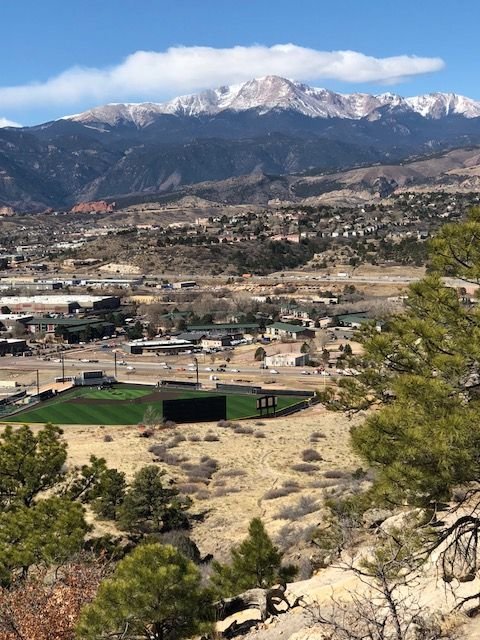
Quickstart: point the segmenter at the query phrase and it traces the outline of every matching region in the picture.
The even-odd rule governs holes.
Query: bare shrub
[[[240,423],[228,420],[220,420],[217,424],[218,427],[224,428],[228,428],[233,429],[239,426],[241,426]]]
[[[260,439],[264,439],[266,436],[264,432],[262,431],[255,431],[253,435],[254,435],[255,438]]]
[[[268,490],[263,496],[263,500],[270,500],[285,497],[291,494],[299,491],[299,487],[288,487],[282,486],[284,487],[275,487]]]
[[[210,498],[210,493],[209,491],[205,489],[200,489],[196,494],[196,499],[199,500],[206,500]]]
[[[239,477],[244,476],[246,475],[246,471],[239,469],[231,468],[233,469],[226,469],[219,471],[219,475],[226,477]]]
[[[250,435],[253,433],[253,429],[251,427],[239,424],[233,428],[234,433],[237,434],[241,434]]]
[[[175,422],[170,420],[163,420],[161,424],[162,427],[166,429],[172,429],[176,427],[177,426]]]
[[[151,438],[154,434],[154,430],[149,428],[145,428],[147,429],[142,429],[139,433],[139,437],[146,438]]]
[[[188,436],[188,440],[191,442],[199,442],[201,441],[201,437],[199,435],[195,434],[192,434]]]
[[[277,519],[294,520],[298,519],[306,515],[319,510],[319,506],[317,500],[311,496],[301,496],[297,503],[291,505],[287,505],[280,509],[274,517]]]
[[[219,436],[217,434],[210,432],[205,435],[204,440],[206,442],[216,442],[220,440]]]
[[[166,449],[165,445],[157,444],[153,445],[151,445],[148,449],[149,452],[160,458],[166,453]]]
[[[191,482],[187,482],[189,483],[182,483],[177,485],[178,488],[181,494],[189,495],[196,494],[199,490],[203,489],[204,485]]]
[[[322,478],[314,480],[308,485],[312,488],[324,489],[325,488],[331,487],[337,484],[335,480],[331,479],[320,479]]]
[[[300,463],[292,465],[291,469],[297,472],[304,473],[311,473],[315,472],[319,470],[319,467],[316,465],[303,462],[305,463]]]
[[[189,482],[197,482],[208,483],[211,478],[218,468],[218,463],[219,462],[208,456],[203,456],[197,464],[189,463],[185,463],[181,465],[182,468],[187,474]]]
[[[303,450],[302,455],[302,460],[305,462],[310,462],[319,461],[323,460],[323,459],[319,452],[314,449],[310,448],[308,449]]]
[[[219,465],[217,460],[210,457],[211,456],[205,455],[200,458],[200,462],[202,465],[212,469],[212,473],[213,472],[217,470]]]
[[[255,421],[255,426],[265,426],[266,423],[261,421],[257,421],[256,423]]]
[[[185,434],[177,433],[171,439],[167,441],[166,446],[169,448],[173,448],[177,446],[180,442],[183,442],[187,440],[186,436],[184,435]]]
[[[303,543],[310,543],[314,534],[317,529],[317,525],[302,526],[297,523],[288,523],[281,527],[276,538],[276,541],[281,550],[285,551],[290,548],[297,549]]]
[[[323,473],[324,477],[330,479],[344,479],[349,477],[351,475],[347,472],[339,469],[334,469],[332,470],[328,470]]]
[[[113,440],[113,436],[109,435],[111,434],[107,434],[103,437],[103,441],[106,442],[112,442]]]
[[[326,437],[326,436],[323,432],[319,431],[314,431],[310,436],[310,442],[315,443],[313,442],[318,442],[319,440],[327,438]]]
[[[237,493],[241,491],[238,487],[235,487],[232,486],[228,487],[219,487],[215,488],[211,495],[213,496],[211,497],[222,497],[233,493]]]
[[[282,482],[282,486],[284,487],[291,488],[289,487],[299,488],[299,484],[296,480],[292,479],[287,479]]]

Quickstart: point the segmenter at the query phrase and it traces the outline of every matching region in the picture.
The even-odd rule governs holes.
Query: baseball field
[[[129,425],[143,423],[146,410],[153,411],[158,418],[163,418],[163,401],[168,400],[189,400],[193,398],[210,398],[222,395],[210,392],[178,389],[159,389],[149,386],[120,384],[107,388],[97,388],[87,387],[74,389],[42,403],[34,408],[26,409],[7,418],[8,422],[31,423],[77,424],[90,425],[100,424],[109,425]],[[258,416],[256,405],[257,397],[253,395],[226,394],[227,419],[232,420]],[[297,404],[303,399],[293,396],[277,396],[277,410]]]

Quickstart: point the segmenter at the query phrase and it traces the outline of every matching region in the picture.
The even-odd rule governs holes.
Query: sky
[[[0,0],[0,126],[11,123],[36,124],[110,102],[164,101],[177,96],[265,75],[280,75],[337,91],[379,93],[390,91],[406,96],[438,91],[459,93],[480,100],[478,77],[480,50],[477,33],[480,16],[480,2],[476,0],[236,0],[17,0]]]

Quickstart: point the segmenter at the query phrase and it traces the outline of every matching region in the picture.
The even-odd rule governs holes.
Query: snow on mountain
[[[414,111],[425,117],[437,119],[443,117],[453,114],[461,115],[468,118],[480,117],[480,103],[466,97],[457,95],[453,93],[433,93],[431,94],[408,98],[405,101],[410,107]]]
[[[451,93],[437,93],[407,98],[391,93],[375,95],[360,93],[342,94],[275,76],[267,76],[242,83],[175,98],[165,103],[109,104],[92,109],[86,112],[65,118],[93,126],[97,124],[115,126],[122,124],[132,124],[139,128],[147,127],[161,114],[192,117],[217,114],[223,111],[239,112],[256,109],[260,115],[274,111],[291,110],[313,118],[378,119],[382,117],[384,110],[400,110],[414,112],[426,118],[437,119],[454,114],[469,118],[480,117],[480,102]]]

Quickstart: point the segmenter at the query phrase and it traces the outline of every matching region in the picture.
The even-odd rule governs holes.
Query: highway
[[[314,368],[304,368],[280,367],[273,370],[263,369],[258,366],[228,365],[223,371],[219,371],[219,364],[199,364],[199,381],[208,386],[214,386],[216,382],[224,382],[240,384],[277,384],[281,387],[286,386],[311,389],[326,385],[337,376],[326,376],[314,373]],[[196,367],[191,364],[170,365],[170,369],[156,362],[141,360],[126,356],[126,365],[118,364],[121,359],[117,354],[117,380],[124,382],[155,382],[163,379],[196,380]],[[62,375],[62,360],[54,356],[49,360],[35,357],[2,359],[2,369],[26,373],[38,369],[42,387]],[[79,375],[80,371],[101,369],[108,375],[115,375],[114,359],[113,355],[109,357],[74,358],[66,356],[64,360],[64,368],[65,376]],[[302,375],[302,370],[309,373]],[[89,362],[81,361],[89,358]]]

